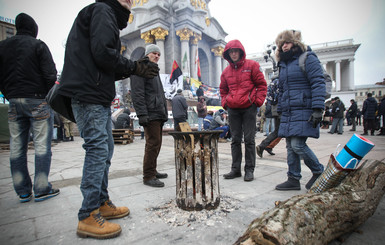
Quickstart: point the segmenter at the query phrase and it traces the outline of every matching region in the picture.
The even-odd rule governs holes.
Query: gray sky
[[[211,0],[208,6],[212,17],[216,18],[228,34],[225,40],[239,39],[243,44],[248,54],[252,53],[263,52],[267,44],[272,43],[280,31],[287,29],[301,30],[304,43],[313,44],[349,39],[353,39],[355,44],[362,44],[356,53],[355,66],[355,85],[370,84],[382,81],[385,77],[385,50],[382,46],[385,39],[385,0],[276,0],[272,1],[266,0]],[[62,69],[64,54],[63,44],[68,34],[74,20],[79,11],[85,6],[93,2],[92,0],[0,0],[0,16],[14,19],[18,13],[23,12],[30,14],[36,21],[39,26],[38,38],[47,43],[53,55],[58,70]]]

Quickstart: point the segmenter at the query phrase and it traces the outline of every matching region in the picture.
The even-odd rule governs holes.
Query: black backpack
[[[321,66],[323,70],[323,75],[325,80],[326,92],[325,100],[331,97],[332,84],[332,80],[331,77],[326,71],[322,65]],[[306,51],[299,56],[299,64],[300,68],[305,75],[306,78],[306,68],[305,66],[308,53],[308,51]]]

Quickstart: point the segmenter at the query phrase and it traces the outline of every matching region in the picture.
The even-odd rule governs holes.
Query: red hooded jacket
[[[222,107],[226,109],[229,108],[235,109],[236,108],[248,108],[254,103],[259,108],[264,102],[267,91],[267,84],[258,62],[252,60],[246,59],[246,53],[243,46],[239,40],[231,40],[225,47],[223,54],[223,58],[227,60],[230,65],[226,67],[221,76],[220,91]],[[233,63],[229,55],[229,50],[236,48],[241,50],[239,62]]]

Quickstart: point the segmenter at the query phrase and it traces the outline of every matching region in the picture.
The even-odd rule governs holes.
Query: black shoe
[[[348,131],[357,131],[355,129],[351,129]]]
[[[248,181],[246,182],[251,181],[254,179],[253,172],[246,172],[244,177],[244,181]]]
[[[270,155],[274,155],[276,154],[272,152],[272,148],[265,148],[265,152],[266,150]]]
[[[287,181],[276,186],[275,189],[278,190],[284,191],[289,190],[301,190],[300,184],[299,180],[289,177]]]
[[[61,193],[59,189],[54,189],[52,188],[50,192],[45,194],[43,194],[35,195],[35,202],[40,202],[56,196]]]
[[[74,137],[72,136],[70,136],[70,141],[74,141]]]
[[[168,174],[166,173],[161,173],[157,172],[156,174],[156,178],[159,179],[163,179],[168,177]]]
[[[363,135],[368,135],[368,133],[362,133],[364,134],[360,134]]]
[[[328,131],[329,134],[335,134],[332,132]]]
[[[154,179],[153,179],[146,181],[143,182],[145,186],[146,185],[153,187],[164,187],[165,184],[158,179],[156,178]]]
[[[242,174],[239,172],[235,172],[231,171],[230,173],[226,174],[223,175],[225,179],[233,179],[238,177],[242,177]]]
[[[261,146],[257,145],[256,147],[256,151],[257,155],[261,158],[263,157],[263,150],[264,150]]]
[[[321,174],[313,174],[313,175],[306,185],[305,184],[306,189],[307,189],[309,190],[317,179]]]

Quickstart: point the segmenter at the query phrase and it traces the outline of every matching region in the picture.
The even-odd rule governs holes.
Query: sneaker
[[[30,201],[32,197],[32,196],[31,192],[30,194],[19,195],[19,199],[20,203],[25,203]]]
[[[248,182],[253,180],[254,178],[253,173],[251,172],[246,172],[244,177],[244,181],[247,181]]]
[[[263,157],[263,150],[264,150],[261,146],[257,145],[259,146],[256,146],[256,151],[257,155],[261,158]]]
[[[321,174],[313,174],[312,178],[311,178],[305,186],[306,189],[309,190],[317,179]]]
[[[270,155],[274,155],[276,154],[272,152],[272,148],[265,148],[265,152],[266,150]]]
[[[102,216],[106,219],[115,219],[124,217],[129,215],[130,211],[127,207],[117,207],[113,204],[111,200],[107,200],[100,206],[99,211]]]
[[[299,180],[289,177],[287,181],[280,184],[275,187],[276,190],[284,191],[291,190],[301,190],[300,184]]]
[[[53,187],[49,193],[43,194],[35,195],[35,202],[40,202],[56,196],[60,194],[60,190],[58,189],[53,189]]]
[[[77,235],[80,237],[85,238],[90,237],[98,239],[104,239],[111,238],[119,236],[121,232],[121,228],[119,224],[112,223],[108,222],[100,213],[98,208],[90,213],[90,216],[78,222]]]
[[[168,177],[168,174],[166,173],[162,173],[156,172],[156,178],[159,179],[163,179]]]
[[[230,173],[226,174],[223,175],[225,179],[233,179],[235,178],[240,177],[243,175],[239,172],[237,172],[231,171]]]
[[[149,181],[144,181],[144,185],[147,185],[153,187],[164,187],[165,184],[158,179],[156,177],[155,179],[147,180]]]

